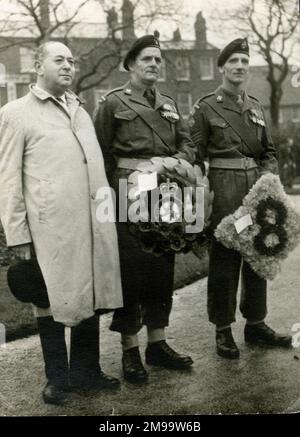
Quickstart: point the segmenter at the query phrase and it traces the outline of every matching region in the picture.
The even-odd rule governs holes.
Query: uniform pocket
[[[117,132],[119,139],[121,143],[127,143],[131,141],[137,136],[137,132],[138,114],[134,111],[129,109],[129,110],[120,111],[115,113],[114,116],[116,120],[117,124]]]
[[[125,120],[130,121],[135,119],[138,115],[135,111],[131,110],[126,110],[115,113],[114,116],[115,118],[121,120]]]
[[[222,128],[223,129],[229,127],[229,123],[224,120],[225,119],[218,118],[214,118],[210,120],[210,122],[211,126],[216,127]]]

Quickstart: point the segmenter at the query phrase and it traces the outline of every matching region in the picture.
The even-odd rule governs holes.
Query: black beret
[[[229,43],[221,52],[219,55],[217,63],[218,67],[222,67],[233,53],[243,53],[249,56],[249,47],[248,42],[246,38],[238,38]]]
[[[124,68],[128,71],[129,71],[128,63],[130,60],[134,60],[143,49],[149,47],[155,47],[160,49],[160,45],[158,40],[152,35],[145,35],[134,42],[126,55],[126,56],[123,63]]]
[[[26,303],[32,303],[41,308],[48,308],[50,305],[47,291],[43,276],[37,261],[34,257],[33,259],[21,261],[9,267],[7,274],[7,280],[10,290],[17,300]]]

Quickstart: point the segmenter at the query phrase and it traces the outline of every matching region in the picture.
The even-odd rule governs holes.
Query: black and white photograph
[[[201,432],[204,416],[295,416],[300,410],[300,5],[299,0],[17,0],[0,0],[0,418],[94,416],[98,432],[118,432],[132,436],[138,431]],[[140,425],[133,425],[138,416]]]

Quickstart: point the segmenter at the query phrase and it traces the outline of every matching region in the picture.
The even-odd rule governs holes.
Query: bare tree
[[[176,0],[135,0],[131,2],[127,0],[83,0],[75,2],[70,8],[71,2],[63,0],[12,0],[11,4],[15,6],[15,10],[8,12],[0,24],[0,51],[8,50],[12,45],[27,46],[37,46],[43,42],[54,39],[60,40],[70,46],[75,54],[78,68],[77,78],[74,89],[78,94],[102,83],[119,65],[124,50],[135,36],[134,30],[147,32],[154,21],[167,17],[170,21],[170,15],[174,21],[178,15],[180,3]],[[73,38],[77,30],[85,27],[78,19],[83,9],[96,2],[100,7],[101,15],[105,17],[105,30],[104,34],[90,38],[85,37],[84,29],[80,38],[80,43]],[[5,11],[5,0],[0,0],[1,11]],[[124,4],[130,12],[128,17],[124,11]],[[121,21],[118,17],[122,17]]]
[[[295,46],[299,37],[299,25],[298,2],[291,0],[241,0],[239,7],[234,10],[225,10],[221,12],[226,19],[218,17],[218,22],[222,21],[222,28],[224,32],[232,31],[233,27],[239,35],[243,35],[247,37],[252,47],[263,57],[266,62],[268,71],[266,78],[270,85],[270,113],[273,130],[277,130],[279,125],[279,108],[282,95],[282,85],[288,74],[289,70],[289,64],[291,57],[295,52]]]

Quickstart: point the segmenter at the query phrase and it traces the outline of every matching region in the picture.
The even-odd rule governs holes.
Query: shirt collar
[[[222,89],[223,93],[231,97],[237,97],[239,95],[243,98],[245,93],[244,89],[239,92],[233,92],[226,89],[221,86],[221,91]]]
[[[130,88],[135,91],[133,92],[137,95],[144,96],[145,90],[150,88],[145,87],[139,87],[133,86],[135,85],[130,82],[129,83],[129,88]],[[156,94],[156,90],[155,87],[151,87],[150,89],[155,97]]]

